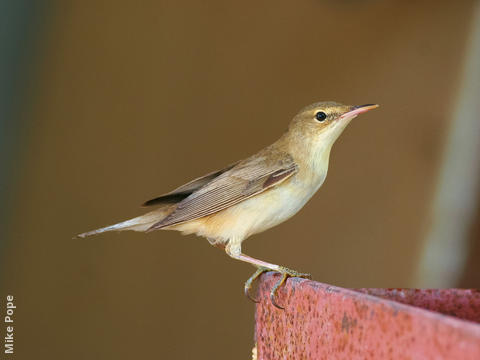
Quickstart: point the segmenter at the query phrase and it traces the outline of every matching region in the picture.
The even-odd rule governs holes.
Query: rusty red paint
[[[476,289],[403,289],[363,288],[361,289],[355,289],[356,291],[409,305],[438,312],[447,315],[453,316],[461,319],[468,320],[480,323],[480,291]]]
[[[256,310],[256,340],[259,360],[329,359],[456,359],[469,360],[480,359],[480,325],[474,322],[479,320],[480,306],[479,292],[474,290],[419,290],[397,289],[360,289],[355,291],[297,278],[290,278],[278,293],[277,301],[286,308],[281,311],[272,305],[269,298],[269,290],[279,278],[278,274],[269,273],[261,277],[258,296],[260,300]],[[445,314],[455,315],[459,317],[443,315]],[[428,310],[439,310],[440,313]]]

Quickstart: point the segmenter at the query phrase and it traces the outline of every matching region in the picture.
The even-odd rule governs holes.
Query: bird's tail
[[[167,216],[170,212],[170,207],[163,207],[153,211],[137,217],[112,225],[80,234],[76,236],[82,238],[93,235],[111,231],[122,231],[129,230],[142,232],[147,230],[154,224],[160,221]]]

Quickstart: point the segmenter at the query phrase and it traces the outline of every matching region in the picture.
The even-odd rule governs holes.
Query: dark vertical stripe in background
[[[15,185],[19,175],[19,165],[23,152],[27,150],[28,144],[26,138],[29,118],[24,116],[28,111],[29,99],[32,94],[30,90],[42,49],[39,47],[44,44],[38,39],[44,34],[46,2],[22,0],[0,1],[0,205],[0,251],[3,252],[11,217],[11,208],[14,202]]]

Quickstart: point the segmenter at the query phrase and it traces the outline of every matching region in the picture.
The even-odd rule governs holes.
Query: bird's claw
[[[250,290],[254,281],[262,274],[265,272],[271,271],[270,269],[263,267],[258,267],[255,273],[245,282],[244,291],[246,297],[257,304],[259,301],[251,296],[250,294]]]
[[[280,279],[272,288],[270,292],[270,299],[273,305],[278,308],[284,310],[284,308],[277,303],[275,298],[279,288],[284,284],[289,277],[298,277],[302,278],[311,279],[311,274],[302,273],[289,269],[285,267],[282,267],[277,271],[282,275]],[[246,281],[244,290],[246,297],[253,301],[253,302],[258,303],[258,300],[251,297],[250,292],[253,283],[262,273],[267,272],[272,270],[264,267],[259,267],[255,273]]]
[[[285,283],[289,276],[290,277],[298,277],[302,278],[311,279],[311,275],[306,273],[301,273],[291,269],[289,269],[285,267],[281,267],[279,271],[282,275],[282,276],[278,282],[273,286],[270,292],[270,299],[273,305],[278,308],[282,310],[286,309],[285,308],[279,305],[276,301],[276,295],[280,286],[281,286]]]

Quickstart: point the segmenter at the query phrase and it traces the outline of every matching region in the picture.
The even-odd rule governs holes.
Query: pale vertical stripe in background
[[[471,34],[467,48],[464,70],[462,76],[456,101],[453,107],[450,129],[446,143],[443,163],[439,175],[438,186],[433,203],[431,222],[419,264],[416,282],[417,287],[455,287],[462,274],[469,248],[469,230],[472,224],[478,196],[480,180],[480,118],[480,3],[476,2],[475,11]]]

